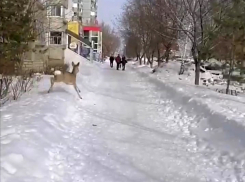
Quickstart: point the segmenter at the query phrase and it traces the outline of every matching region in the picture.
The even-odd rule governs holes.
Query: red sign
[[[86,31],[95,31],[100,32],[100,27],[94,26],[83,26],[83,30]]]

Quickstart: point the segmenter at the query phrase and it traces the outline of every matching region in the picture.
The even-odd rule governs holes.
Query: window
[[[94,44],[93,47],[93,49],[97,49],[98,48],[98,44]]]
[[[62,13],[62,7],[60,6],[51,6],[51,11],[50,16],[61,16],[62,15],[61,11]]]
[[[50,32],[50,44],[62,44],[62,32]]]
[[[98,37],[92,37],[92,41],[94,41],[94,43],[98,43]]]
[[[98,32],[96,31],[92,31],[92,36],[98,36]]]
[[[84,31],[84,37],[89,37],[89,31]]]

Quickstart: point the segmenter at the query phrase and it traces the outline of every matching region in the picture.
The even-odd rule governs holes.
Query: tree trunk
[[[195,85],[199,85],[200,77],[200,68],[201,62],[198,57],[199,55],[198,56],[198,51],[196,45],[194,45],[196,44],[192,45],[192,50],[191,48],[193,59],[194,57],[195,65]]]
[[[139,59],[139,55],[137,53],[137,57],[136,61],[140,60]]]
[[[153,68],[153,61],[148,62],[150,63],[150,68]]]
[[[232,47],[231,54],[231,56],[230,65],[228,78],[227,83],[226,94],[229,94],[229,89],[230,85],[231,77],[233,70],[234,65],[235,53],[236,46],[235,45],[235,35],[233,31]]]
[[[232,73],[233,69],[233,62],[232,64],[233,60],[230,60],[230,65],[228,77],[227,82],[226,94],[229,94],[229,90],[231,78]]]
[[[200,64],[201,66],[200,62],[201,61],[196,58],[195,59],[195,85],[199,85],[200,75]]]
[[[166,49],[165,54],[165,58],[167,64],[169,62],[169,58],[171,49],[171,46],[167,46]]]
[[[154,58],[154,52],[156,51],[152,51],[151,59],[150,63],[150,67],[153,68]]]
[[[142,56],[139,56],[140,61],[140,65],[142,65],[142,60],[144,56],[145,58],[145,53],[143,53]],[[145,62],[145,61],[144,60],[144,62]]]
[[[157,57],[158,63],[158,68],[160,65],[160,48],[158,48],[158,59]]]
[[[147,64],[148,66],[151,62],[151,57],[150,53],[147,57]]]
[[[147,60],[146,64],[149,65],[150,61],[150,55],[149,53],[147,57],[146,55]]]

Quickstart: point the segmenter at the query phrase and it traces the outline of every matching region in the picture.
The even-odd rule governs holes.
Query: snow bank
[[[205,86],[196,86],[193,84],[195,79],[193,74],[177,75],[180,67],[180,63],[173,61],[165,64],[163,68],[158,70],[155,74],[151,74],[152,69],[147,66],[141,67],[133,65],[134,69],[140,72],[148,75],[152,78],[156,78],[160,81],[163,82],[168,86],[172,88],[179,94],[187,96],[193,101],[197,101],[199,103],[204,105],[213,113],[218,113],[224,116],[229,120],[233,120],[237,122],[245,127],[245,98],[242,94],[236,97],[229,95],[219,93],[213,90],[212,86],[211,89]]]
[[[50,84],[48,77],[45,76],[40,83],[41,87],[38,92],[36,91],[28,95],[23,95],[23,99],[16,102],[7,103],[1,110],[1,172],[1,182],[32,181],[38,182],[65,181],[64,173],[68,170],[67,165],[63,162],[67,160],[64,156],[67,147],[72,147],[75,149],[78,144],[66,145],[66,140],[73,136],[67,128],[72,129],[83,125],[82,120],[78,119],[78,114],[74,103],[77,102],[74,89],[63,85],[55,86],[56,94],[46,94]],[[74,152],[71,157],[78,159],[80,156]],[[66,181],[74,181],[73,179],[69,179]],[[74,161],[70,161],[71,166]],[[70,91],[70,95],[66,93]],[[57,91],[59,96],[57,96]]]

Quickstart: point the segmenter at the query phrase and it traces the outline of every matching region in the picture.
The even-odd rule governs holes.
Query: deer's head
[[[79,71],[79,63],[80,65],[79,61],[77,64],[74,64],[72,61],[72,64],[73,68],[72,73],[77,74]]]

